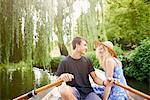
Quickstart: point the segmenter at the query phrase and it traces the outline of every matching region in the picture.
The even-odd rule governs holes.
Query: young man
[[[94,82],[100,85],[106,84],[108,82],[106,81],[104,82],[99,78],[97,76],[90,60],[82,55],[87,51],[87,41],[84,39],[80,37],[75,37],[72,42],[73,50],[73,51],[72,55],[68,56],[62,60],[58,68],[57,73],[58,79],[61,79],[66,82],[67,85],[63,85],[61,89],[61,95],[63,99],[64,100],[100,100],[100,97],[95,93],[94,92],[92,87],[91,86],[89,79],[89,73],[92,78]]]

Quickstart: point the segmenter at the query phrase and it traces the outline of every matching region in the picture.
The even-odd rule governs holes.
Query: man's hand
[[[60,75],[61,76],[57,78],[60,79],[64,81],[65,82],[73,81],[71,80],[75,78],[74,77],[72,74],[66,73],[64,73]]]

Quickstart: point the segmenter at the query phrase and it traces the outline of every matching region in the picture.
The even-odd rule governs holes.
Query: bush
[[[116,51],[118,57],[122,62],[123,58],[123,52],[125,52],[121,49],[122,48],[118,46],[120,45],[116,44],[114,47],[115,52]]]
[[[55,72],[57,69],[61,60],[65,57],[64,56],[60,56],[58,57],[54,57],[51,59],[49,67],[52,69],[52,72]]]
[[[148,39],[146,39],[142,41],[140,46],[139,46],[132,51],[126,59],[126,63],[124,63],[126,67],[125,68],[125,74],[128,76],[133,77],[138,80],[142,81],[145,80],[149,80],[150,75],[149,71],[150,73],[150,40]]]

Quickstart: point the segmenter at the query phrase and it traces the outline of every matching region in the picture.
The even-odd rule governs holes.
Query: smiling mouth
[[[102,52],[98,52],[101,54],[102,54]]]

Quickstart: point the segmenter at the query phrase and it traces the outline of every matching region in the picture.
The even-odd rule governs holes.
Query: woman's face
[[[96,55],[102,57],[103,57],[106,51],[105,50],[104,46],[103,45],[99,45],[96,49]]]

